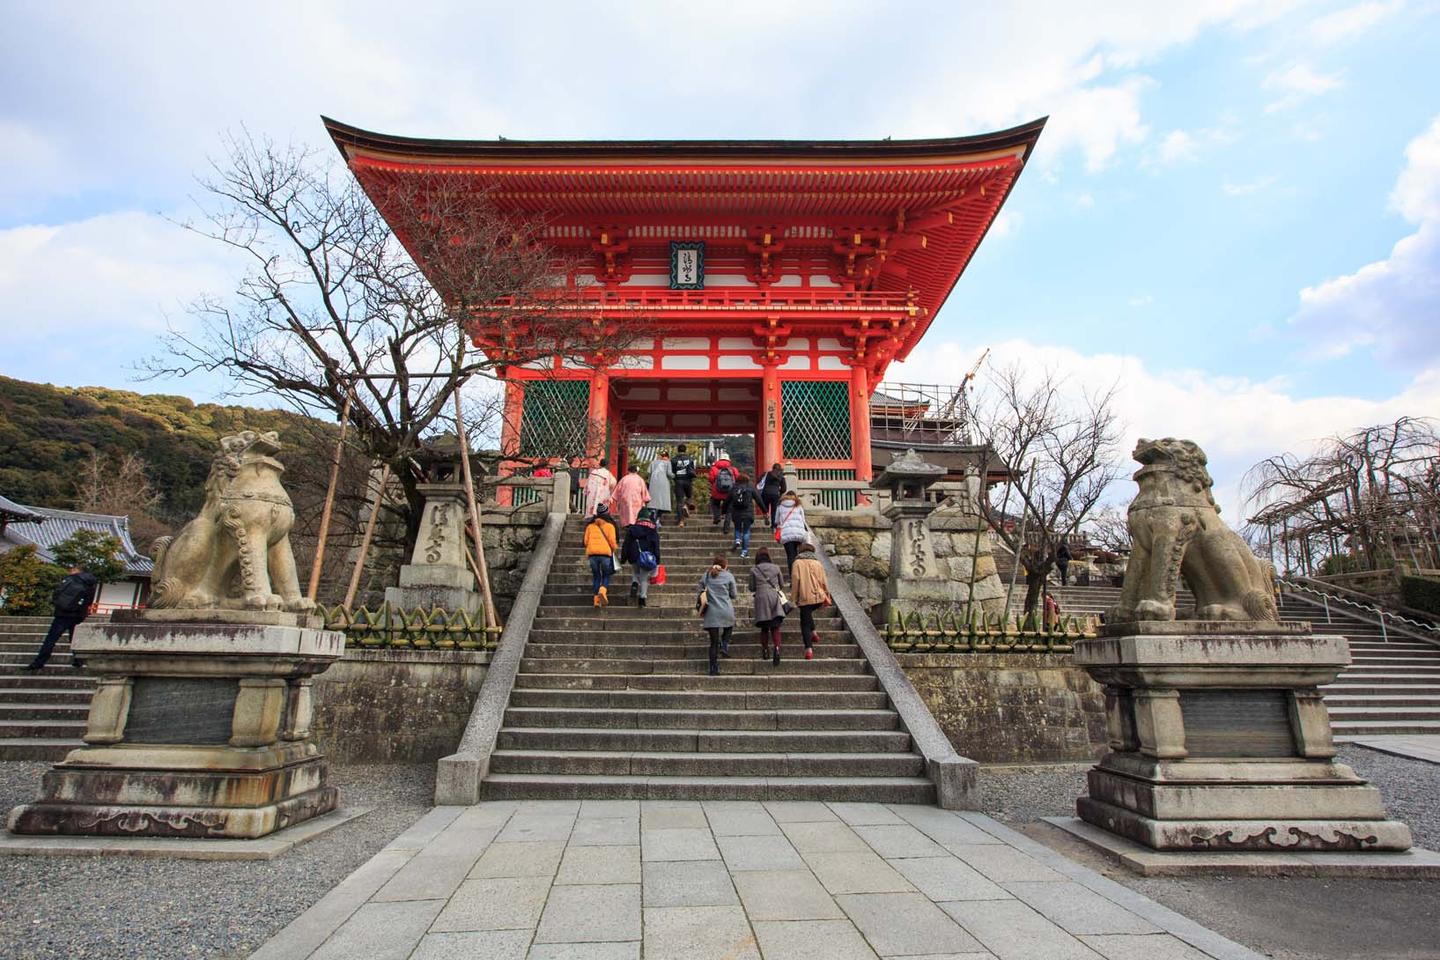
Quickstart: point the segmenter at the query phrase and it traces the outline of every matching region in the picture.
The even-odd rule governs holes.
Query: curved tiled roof
[[[4,536],[0,540],[0,549],[33,543],[42,559],[53,562],[53,548],[83,529],[114,536],[121,541],[127,575],[147,578],[153,571],[153,560],[139,553],[130,536],[127,517],[22,505],[0,495],[0,512],[5,518]]]

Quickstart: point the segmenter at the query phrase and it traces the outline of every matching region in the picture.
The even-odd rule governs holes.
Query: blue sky
[[[159,389],[212,399],[223,386],[211,380],[137,386],[131,369],[196,294],[230,289],[237,264],[170,222],[188,215],[194,180],[225,131],[239,128],[326,149],[319,114],[387,132],[456,137],[906,137],[977,133],[1048,115],[1052,120],[1010,203],[903,377],[952,380],[981,349],[1066,371],[1077,385],[1119,382],[1128,435],[1188,435],[1210,450],[1224,502],[1232,502],[1239,473],[1254,460],[1338,430],[1403,414],[1440,414],[1440,7],[1435,1],[1130,3],[737,3],[720,4],[259,3],[242,5],[5,3],[0,73],[0,373],[32,380]]]

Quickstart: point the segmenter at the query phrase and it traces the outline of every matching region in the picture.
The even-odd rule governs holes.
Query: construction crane
[[[974,378],[988,356],[991,348],[987,347],[982,353],[970,370],[962,379],[960,386],[962,392],[967,389],[970,383]]]

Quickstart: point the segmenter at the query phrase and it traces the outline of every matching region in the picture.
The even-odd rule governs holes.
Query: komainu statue
[[[1195,597],[1194,619],[1230,621],[1277,621],[1278,613],[1272,590],[1273,570],[1255,556],[1239,535],[1220,519],[1204,452],[1192,441],[1169,438],[1139,441],[1132,456],[1144,466],[1132,476],[1140,490],[1128,509],[1128,526],[1133,546],[1119,604],[1106,617],[1110,622],[1165,621],[1176,619],[1177,578],[1182,578]]]
[[[205,486],[206,498],[202,510],[175,537],[156,540],[152,608],[227,609],[310,612],[315,605],[302,596],[289,537],[294,520],[293,505],[279,479],[285,468],[274,456],[280,449],[278,434],[247,431],[223,438]]]

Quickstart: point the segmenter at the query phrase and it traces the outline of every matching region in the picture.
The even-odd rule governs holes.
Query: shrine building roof
[[[424,139],[375,133],[324,118],[327,131],[352,171],[403,241],[412,212],[386,208],[387,184],[455,173],[473,177],[496,205],[520,215],[545,217],[558,241],[589,245],[600,230],[620,230],[640,244],[679,228],[674,237],[703,237],[715,243],[753,244],[758,236],[832,260],[838,290],[857,295],[911,296],[919,314],[900,356],[915,345],[952,289],[1008,197],[1046,122],[1042,119],[1003,131],[963,137],[903,140],[639,140],[569,141]]]

